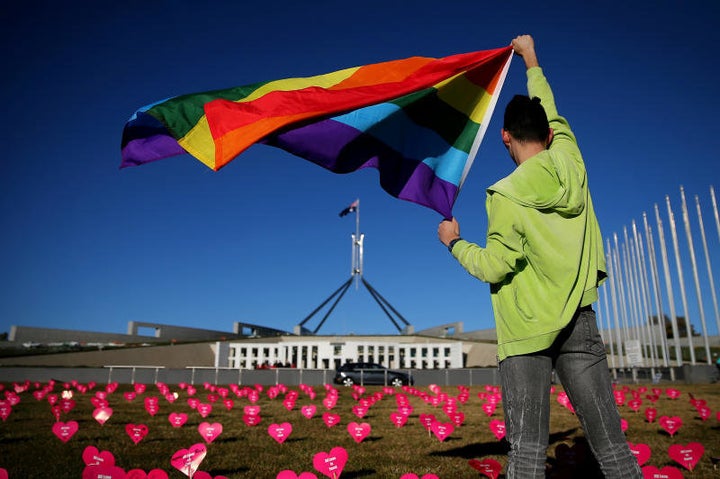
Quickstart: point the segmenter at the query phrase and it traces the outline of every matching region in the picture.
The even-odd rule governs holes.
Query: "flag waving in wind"
[[[512,56],[512,47],[507,47],[437,58],[415,57],[356,67],[307,78],[293,78],[175,97],[141,108],[129,119],[123,131],[121,167],[137,165],[188,152],[213,170],[218,170],[256,142],[278,147],[337,173],[347,173],[368,167],[377,168],[381,185],[390,195],[429,207],[449,218],[459,190],[471,166],[492,114]]]
[[[339,214],[340,217],[343,217],[351,213],[356,211],[358,206],[359,206],[359,199],[357,199],[347,207],[342,210]]]

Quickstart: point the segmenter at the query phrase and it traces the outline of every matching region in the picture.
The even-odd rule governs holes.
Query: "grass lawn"
[[[208,472],[210,477],[275,479],[282,470],[313,473],[320,479],[327,477],[313,467],[313,456],[339,446],[346,450],[348,458],[341,475],[343,479],[376,477],[398,479],[405,474],[434,474],[441,479],[486,477],[468,464],[470,460],[494,459],[504,467],[508,443],[491,432],[490,421],[504,421],[501,405],[491,414],[484,408],[494,394],[490,387],[405,388],[395,390],[369,386],[363,395],[351,388],[337,388],[337,401],[330,411],[326,406],[328,391],[322,387],[265,388],[253,399],[254,386],[198,386],[192,397],[186,388],[172,386],[161,392],[156,385],[146,385],[146,390],[129,399],[135,389],[129,385],[120,385],[105,398],[113,413],[102,426],[92,415],[107,385],[97,385],[83,392],[70,385],[75,406],[56,421],[48,398],[56,394],[60,406],[65,385],[56,383],[50,392],[48,384],[30,384],[16,395],[20,402],[12,406],[14,384],[4,384],[0,409],[0,468],[7,470],[9,479],[50,478],[80,479],[86,466],[82,455],[89,445],[112,454],[116,465],[125,471],[162,469],[170,479],[187,477],[169,462],[177,451],[202,443],[208,451],[198,470]],[[652,455],[646,464],[660,469],[668,465],[683,471],[684,478],[720,477],[720,469],[714,469],[711,458],[720,456],[720,385],[663,385],[659,399],[652,403],[652,385],[624,386],[626,402],[618,408],[628,425],[626,433],[629,442],[649,445]],[[602,477],[589,454],[583,454],[583,433],[575,416],[557,400],[560,388],[552,393],[551,434],[548,459],[549,477]],[[671,445],[701,443],[706,450],[691,473],[667,454]],[[433,414],[439,423],[451,423],[452,403],[465,418],[443,441],[423,425],[420,418]],[[79,430],[65,443],[52,432],[54,423],[76,421]],[[289,423],[293,430],[282,444],[270,437],[269,425]],[[222,432],[208,444],[198,430],[203,422],[222,425]],[[370,434],[359,443],[349,434],[348,423],[370,424]],[[399,403],[413,407],[405,424],[398,428],[391,420],[391,414],[398,412]],[[682,426],[672,436],[658,424],[662,416],[681,418]],[[244,407],[260,406],[260,424],[248,426],[244,420]],[[125,430],[129,423],[148,433],[136,444]],[[712,415],[703,421],[690,396],[705,403]],[[180,427],[172,427],[169,414],[187,413],[187,421]],[[326,412],[339,415],[340,423],[328,428],[321,416]],[[146,398],[157,398],[157,411],[153,416],[145,408]],[[310,419],[301,414],[302,406],[316,405],[316,412]],[[643,401],[636,413],[629,406],[634,392]],[[643,411],[650,406],[657,410],[657,418],[649,423]],[[680,397],[671,400],[665,392],[670,386],[680,391]],[[367,405],[366,415],[361,419],[352,408]],[[205,418],[199,411],[209,403],[213,408]],[[177,394],[173,403],[161,393]],[[224,404],[223,396],[234,401],[231,408]],[[200,404],[193,409],[188,400]],[[146,477],[136,471],[136,478]],[[81,390],[90,385],[77,385]]]

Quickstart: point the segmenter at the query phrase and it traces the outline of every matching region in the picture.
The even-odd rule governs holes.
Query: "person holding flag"
[[[584,430],[587,441],[606,478],[642,478],[642,472],[626,441],[613,394],[605,348],[599,333],[592,305],[598,298],[597,288],[606,276],[602,238],[590,195],[585,165],[574,135],[566,120],[558,114],[552,92],[537,59],[533,37],[523,34],[512,41],[513,50],[525,60],[529,96],[516,95],[506,107],[501,133],[503,142],[516,166],[512,173],[487,189],[488,228],[485,248],[462,239],[456,218],[442,221],[438,228],[439,239],[470,274],[490,284],[498,341],[498,357],[507,435],[511,446],[506,473],[508,478],[544,478],[549,435],[550,391],[553,368],[564,387]]]

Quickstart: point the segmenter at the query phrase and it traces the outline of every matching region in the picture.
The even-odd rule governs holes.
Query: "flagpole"
[[[713,276],[713,270],[711,264],[704,226],[700,205],[699,199],[697,195],[695,195],[695,200],[698,219],[700,231],[706,263],[709,285],[714,308],[717,332],[720,336],[720,314]]]
[[[708,365],[712,365],[712,357],[710,353],[710,348],[705,313],[703,305],[702,295],[696,259],[694,246],[684,188],[680,186],[681,200],[681,208],[688,246],[688,252],[690,256],[691,265],[696,293],[696,296],[703,335],[703,339],[706,356],[706,361]]]
[[[668,367],[669,349],[665,324],[665,316],[662,304],[662,293],[654,243],[652,234],[652,230],[647,218],[647,214],[643,211],[643,220],[646,236],[646,241],[648,249],[648,254],[651,272],[653,297],[657,313],[657,324],[659,336],[662,344],[663,366]]]

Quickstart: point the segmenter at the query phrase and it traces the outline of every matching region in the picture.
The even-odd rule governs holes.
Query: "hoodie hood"
[[[551,210],[564,215],[575,216],[583,212],[585,208],[585,197],[583,193],[586,180],[586,173],[584,169],[579,167],[578,163],[563,155],[552,154],[549,150],[545,150],[524,162],[516,168],[514,172],[488,188],[488,193],[498,193],[521,205],[541,210]]]

